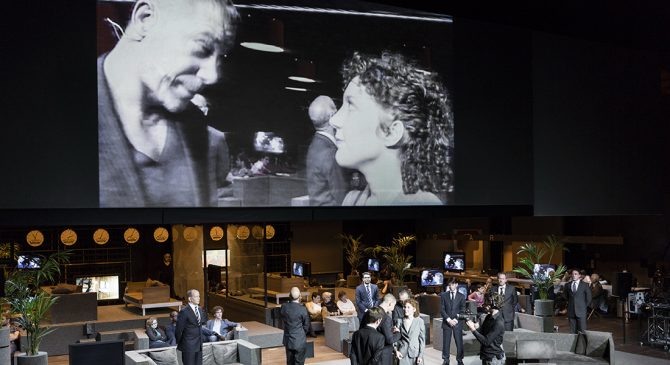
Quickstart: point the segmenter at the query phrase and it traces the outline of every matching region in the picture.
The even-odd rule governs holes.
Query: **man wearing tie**
[[[449,365],[451,337],[453,335],[457,350],[457,354],[456,358],[459,365],[463,365],[464,350],[463,349],[463,322],[458,320],[458,314],[465,312],[466,297],[457,291],[458,285],[456,278],[451,278],[447,292],[441,293],[441,313],[443,322],[442,325],[443,336],[442,353],[443,365]]]
[[[501,311],[504,321],[505,331],[513,331],[514,326],[515,310],[518,300],[516,289],[510,285],[506,285],[507,281],[506,274],[501,272],[497,275],[499,283],[498,287],[494,289],[496,293],[503,296],[504,300]]]
[[[578,269],[573,269],[570,271],[572,280],[564,289],[564,294],[568,303],[567,310],[571,333],[575,334],[586,330],[587,308],[592,299],[592,294],[588,284],[582,281],[580,273]]]
[[[199,290],[191,289],[187,291],[188,305],[179,312],[175,331],[175,335],[177,344],[177,349],[182,352],[182,361],[183,365],[201,365],[203,360],[202,353],[202,347],[201,326],[206,323],[207,316],[204,310],[199,305],[200,299]]]
[[[369,272],[363,272],[363,283],[359,285],[356,289],[355,294],[356,300],[356,304],[358,308],[358,317],[362,328],[363,326],[363,319],[365,314],[368,310],[378,306],[380,302],[378,298],[378,288],[375,284],[371,284],[371,276]]]

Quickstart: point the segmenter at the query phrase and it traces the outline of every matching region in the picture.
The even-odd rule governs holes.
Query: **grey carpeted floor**
[[[667,359],[658,358],[635,354],[616,351],[615,365],[668,365],[670,362],[670,353]],[[424,359],[426,365],[438,365],[442,363],[440,352],[430,347],[426,349]],[[464,357],[464,365],[481,365],[481,360],[476,356]],[[351,361],[347,360],[339,360],[315,363],[312,364],[327,365],[349,365]],[[451,355],[450,364],[456,364],[456,360],[454,356]]]

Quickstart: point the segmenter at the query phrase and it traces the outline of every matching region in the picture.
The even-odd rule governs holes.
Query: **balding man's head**
[[[329,127],[329,121],[331,117],[337,110],[337,109],[333,101],[329,96],[321,95],[316,98],[310,105],[308,111],[309,116],[312,121],[314,126],[316,130],[324,129]]]
[[[290,299],[293,301],[299,301],[301,296],[301,294],[300,289],[296,287],[292,287],[290,290]]]

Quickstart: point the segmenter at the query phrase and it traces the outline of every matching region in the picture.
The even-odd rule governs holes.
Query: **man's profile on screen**
[[[229,166],[228,148],[222,132],[208,126],[203,111],[193,104],[202,104],[204,89],[219,82],[221,74],[221,60],[232,41],[237,13],[230,0],[139,0],[134,5],[131,17],[124,33],[111,51],[98,59],[98,124],[99,162],[99,202],[101,207],[217,206],[217,190],[224,182]]]

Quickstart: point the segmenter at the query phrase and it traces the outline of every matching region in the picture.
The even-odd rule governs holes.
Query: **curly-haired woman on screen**
[[[401,55],[386,52],[377,58],[356,53],[344,63],[342,70],[345,88],[342,106],[331,119],[331,123],[336,129],[338,148],[336,159],[339,165],[361,171],[369,185],[363,190],[349,191],[342,205],[402,205],[445,204],[447,195],[453,188],[452,156],[453,152],[453,120],[446,89],[439,80],[437,74],[422,70]]]

